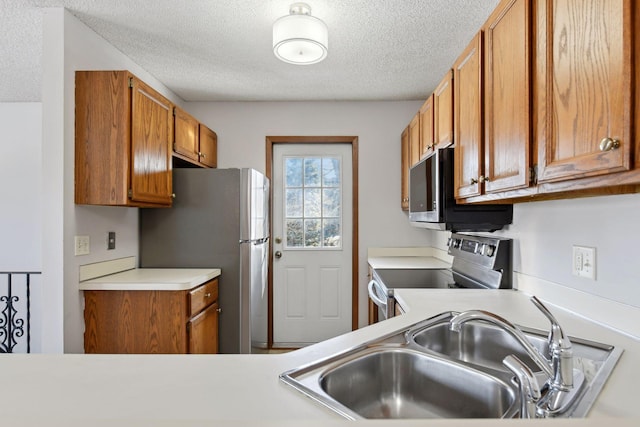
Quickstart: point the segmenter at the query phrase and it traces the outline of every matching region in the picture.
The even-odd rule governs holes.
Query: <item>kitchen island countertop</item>
[[[13,426],[81,425],[158,426],[225,425],[298,425],[303,419],[305,425],[330,425],[348,422],[279,381],[278,374],[350,348],[442,312],[452,310],[483,309],[495,312],[518,324],[547,329],[546,320],[529,301],[529,297],[523,292],[507,290],[398,290],[398,297],[408,310],[407,314],[289,353],[270,355],[5,355],[0,366],[0,375],[5,386],[0,389],[0,398],[3,403],[3,420]],[[569,335],[621,346],[625,351],[587,419],[570,420],[545,420],[546,425],[562,425],[599,426],[606,422],[604,418],[615,417],[615,425],[639,425],[640,409],[635,400],[635,386],[640,383],[640,369],[636,363],[640,356],[640,342],[557,307],[550,307]],[[430,426],[449,425],[494,426],[497,420],[455,420],[454,424],[446,420],[429,420]],[[392,425],[407,426],[424,425],[424,420],[395,421]],[[519,420],[502,420],[503,425],[519,425]]]

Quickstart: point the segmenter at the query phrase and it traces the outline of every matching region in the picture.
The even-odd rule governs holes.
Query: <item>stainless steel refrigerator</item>
[[[175,196],[172,208],[140,209],[140,233],[139,248],[140,266],[144,268],[196,268],[211,267],[222,268],[219,280],[219,303],[221,310],[219,321],[219,348],[221,353],[250,353],[267,346],[267,279],[269,239],[269,180],[261,173],[252,169],[173,169],[173,188]]]

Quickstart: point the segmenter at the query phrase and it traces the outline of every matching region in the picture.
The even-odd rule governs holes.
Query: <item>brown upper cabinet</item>
[[[408,210],[409,208],[408,178],[409,172],[409,125],[404,130],[401,135],[401,210]]]
[[[434,96],[432,93],[419,110],[420,120],[420,131],[421,135],[420,150],[420,156],[421,158],[432,152],[435,146],[434,133],[434,110],[433,106]]]
[[[212,130],[201,123],[199,125],[200,160],[200,163],[206,166],[213,168],[217,168],[217,134]]]
[[[531,150],[531,53],[531,0],[510,0],[502,2],[489,18],[483,29],[484,35],[484,115],[484,173],[478,177],[478,181],[484,184],[484,193],[490,193],[529,187],[530,182]]]
[[[175,137],[173,147],[174,156],[186,161],[200,166],[213,167],[217,167],[217,136],[214,132],[199,122],[194,118],[179,107],[174,107],[175,127]]]
[[[420,115],[421,114],[417,113],[410,122],[409,127],[409,168],[413,166],[419,162],[421,153],[420,146],[421,148],[421,138],[420,119]]]
[[[536,111],[538,118],[535,129],[538,147],[538,183],[548,182],[614,173],[631,169],[633,148],[633,115],[632,54],[634,50],[632,0],[541,0],[536,2],[537,30],[536,56],[537,60],[536,75],[537,90]]]
[[[455,185],[455,198],[461,198],[480,195],[481,186],[480,177],[483,173],[483,118],[482,73],[483,56],[482,32],[479,32],[455,63],[453,68],[455,84],[454,101],[454,132],[456,144],[454,153],[455,163],[454,185]]]
[[[173,137],[173,104],[128,71],[77,71],[76,76],[75,103],[75,203],[80,204],[131,206],[170,206],[172,201],[171,156],[171,144]]]
[[[436,88],[433,94],[434,116],[434,142],[436,146],[443,147],[450,145],[454,142],[453,127],[453,74],[450,70]]]

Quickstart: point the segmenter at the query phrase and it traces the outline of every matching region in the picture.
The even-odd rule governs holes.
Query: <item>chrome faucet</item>
[[[536,418],[538,412],[537,405],[541,397],[541,393],[540,388],[535,376],[529,367],[514,355],[509,355],[504,358],[503,363],[516,377],[519,385],[519,389],[521,397],[521,405],[520,414],[521,418]]]
[[[552,323],[548,339],[549,357],[545,357],[540,352],[527,338],[520,328],[503,318],[493,313],[481,310],[471,310],[457,314],[450,321],[450,330],[460,332],[463,324],[469,321],[475,320],[488,322],[496,325],[507,332],[519,342],[533,361],[544,373],[547,378],[544,386],[540,387],[535,376],[529,369],[523,371],[522,366],[526,366],[515,357],[507,356],[503,363],[509,370],[515,374],[520,386],[523,404],[521,416],[525,417],[530,416],[544,417],[563,412],[576,396],[577,392],[584,381],[584,375],[578,370],[573,370],[573,355],[571,343],[555,318],[551,313],[534,295],[530,300],[547,318]],[[532,404],[538,409],[531,413]],[[544,396],[540,396],[540,389],[545,392]]]

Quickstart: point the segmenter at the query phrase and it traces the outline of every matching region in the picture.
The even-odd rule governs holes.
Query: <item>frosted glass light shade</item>
[[[303,8],[299,3],[291,6],[290,15],[284,16],[275,21],[273,28],[273,50],[276,57],[285,62],[293,64],[306,65],[318,63],[326,58],[328,50],[328,32],[326,24],[321,20],[310,15],[310,7]]]

